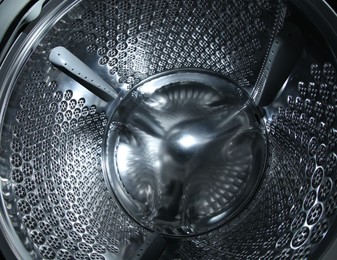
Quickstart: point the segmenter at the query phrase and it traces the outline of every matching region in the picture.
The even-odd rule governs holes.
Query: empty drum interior
[[[52,0],[46,3],[39,18],[26,27],[0,67],[0,122],[1,230],[14,256],[50,259],[299,259],[318,257],[334,238],[337,201],[336,110],[337,100],[336,59],[330,45],[337,37],[330,32],[329,40],[324,35],[330,26],[322,30],[309,21],[308,14],[321,11],[304,1],[240,0],[165,0],[148,1],[136,0],[118,1],[70,0],[62,3]],[[327,18],[336,19],[326,4],[316,4],[328,13]]]

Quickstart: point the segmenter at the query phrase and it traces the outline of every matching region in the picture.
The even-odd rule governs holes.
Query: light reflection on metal
[[[112,117],[105,149],[104,161],[107,177],[114,193],[126,211],[137,221],[146,227],[166,235],[184,236],[202,233],[215,228],[229,220],[245,205],[255,190],[263,173],[267,155],[266,142],[263,123],[255,106],[242,90],[226,79],[204,72],[190,70],[167,73],[151,79],[135,87],[120,103]]]

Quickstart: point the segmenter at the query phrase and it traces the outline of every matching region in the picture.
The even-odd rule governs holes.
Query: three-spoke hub
[[[226,222],[242,209],[254,193],[263,174],[267,155],[267,144],[263,121],[257,109],[244,91],[231,82],[217,75],[200,71],[190,70],[167,73],[149,79],[135,87],[120,103],[113,114],[104,149],[104,163],[109,184],[114,194],[127,213],[143,226],[166,235],[182,236],[199,234],[213,229]]]

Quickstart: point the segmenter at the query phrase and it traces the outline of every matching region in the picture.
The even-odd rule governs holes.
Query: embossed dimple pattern
[[[99,73],[106,73],[105,79],[110,79],[118,85],[127,84],[129,88],[147,77],[169,69],[189,67],[201,68],[221,73],[245,87],[250,87],[255,83],[271,40],[281,24],[284,8],[281,1],[261,0],[223,0],[219,1],[189,0],[144,1],[140,0],[119,1],[115,0],[101,1],[83,0],[47,34],[28,61],[14,90],[8,113],[12,118],[4,148],[8,150],[8,182],[1,186],[11,220],[17,231],[24,239],[27,250],[44,259],[104,259],[112,255],[117,258],[133,246],[146,240],[147,232],[135,224],[122,211],[106,189],[101,170],[101,145],[107,121],[103,106],[86,92],[65,83],[46,59],[51,48],[63,44],[77,54],[86,62],[92,62]],[[324,239],[336,216],[337,199],[336,176],[337,158],[336,154],[337,136],[336,114],[337,96],[336,69],[332,63],[327,63],[309,65],[310,78],[296,83],[297,91],[288,96],[286,105],[273,115],[268,124],[270,139],[270,167],[259,191],[249,206],[236,218],[221,228],[201,236],[181,239],[175,253],[176,258],[189,259],[306,259]]]
[[[179,247],[179,254],[187,258],[197,255],[201,258],[224,258],[229,257],[241,259],[306,259],[324,239],[335,218],[337,202],[336,180],[336,168],[337,162],[335,140],[331,137],[335,135],[336,124],[333,113],[326,112],[328,107],[336,105],[336,86],[335,68],[329,63],[319,65],[314,63],[311,67],[309,82],[298,82],[298,95],[284,97],[288,102],[285,106],[280,108],[270,119],[268,126],[270,140],[271,158],[270,164],[271,170],[267,172],[266,177],[254,200],[242,214],[227,225],[205,236],[190,239]],[[205,243],[198,242],[205,239]],[[333,111],[334,107],[328,110]]]
[[[276,30],[277,19],[281,16],[281,5],[276,1],[239,1],[212,1],[208,2],[203,0],[185,1],[131,1],[118,1],[92,2],[92,6],[84,10],[83,14],[72,21],[73,29],[72,37],[74,41],[84,44],[87,53],[98,57],[98,64],[107,68],[111,76],[118,78],[119,83],[127,83],[130,87],[151,75],[174,68],[202,68],[218,72],[231,78],[242,86],[251,87],[256,80],[269,44],[272,37]]]
[[[24,70],[16,90],[21,93],[14,97],[19,99],[19,107],[15,108],[16,112],[11,130],[11,139],[9,143],[10,183],[8,192],[14,194],[7,201],[17,212],[12,221],[22,224],[18,232],[25,234],[27,250],[34,250],[34,254],[39,258],[50,259],[105,259],[105,254],[113,254],[117,257],[120,248],[126,251],[133,240],[140,244],[146,235],[139,226],[132,224],[119,208],[107,190],[103,178],[101,166],[101,147],[102,139],[107,123],[107,118],[103,109],[90,101],[91,97],[84,94],[79,95],[59,81],[48,76],[48,67],[42,68],[38,71],[29,66]],[[31,56],[31,62],[38,58],[38,53]]]
[[[336,82],[335,69],[329,62],[322,64],[312,64],[310,68],[311,80],[308,82],[299,81],[298,86],[298,96],[288,96],[288,108],[280,108],[279,113],[274,115],[269,124],[271,137],[273,141],[271,144],[276,146],[276,150],[284,151],[280,155],[290,159],[292,157],[296,164],[302,166],[296,174],[299,178],[298,185],[295,181],[290,193],[297,200],[291,202],[292,206],[289,212],[290,217],[294,216],[292,223],[288,228],[283,227],[282,231],[287,230],[294,231],[290,246],[294,249],[307,247],[306,250],[312,250],[316,244],[322,241],[328,230],[335,205],[332,201],[335,200],[335,189],[336,173],[334,168],[336,161],[336,151],[334,136],[336,124],[335,119],[335,86]],[[289,157],[291,153],[299,153],[300,157],[293,156]],[[280,165],[286,165],[286,161],[279,161]],[[301,186],[298,195],[296,193],[297,187]],[[296,212],[302,209],[301,214]],[[290,174],[286,170],[285,174]],[[296,252],[293,257],[297,256]],[[297,201],[301,203],[297,205]]]

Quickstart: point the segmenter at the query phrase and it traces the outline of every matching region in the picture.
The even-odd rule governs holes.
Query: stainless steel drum
[[[337,124],[336,120],[337,98],[336,63],[337,59],[337,15],[325,1],[297,0],[113,0],[23,1],[17,6],[7,0],[0,2],[0,103],[0,244],[3,257],[25,259],[312,259],[331,256],[337,248],[335,240],[337,197]]]

